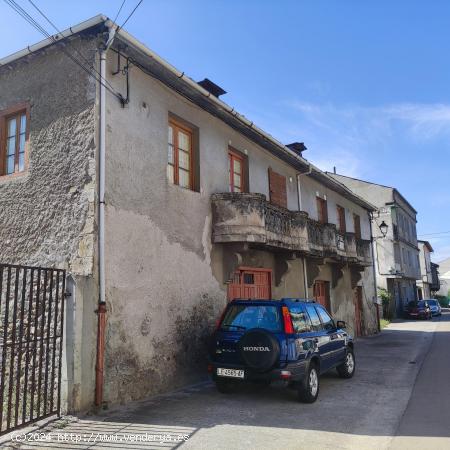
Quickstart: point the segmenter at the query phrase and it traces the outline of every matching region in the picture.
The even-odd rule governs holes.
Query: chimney
[[[301,142],[293,142],[295,143],[287,144],[286,146],[297,154],[302,157],[302,152],[306,150],[308,148]]]
[[[219,86],[207,78],[203,80],[198,82],[198,84],[213,95],[218,98],[222,95],[226,94],[226,91],[224,90]]]

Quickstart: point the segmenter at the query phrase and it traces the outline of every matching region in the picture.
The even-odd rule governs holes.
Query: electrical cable
[[[428,236],[441,235],[445,234],[449,234],[450,233],[450,229],[449,231],[445,231],[433,233],[421,234],[419,234],[419,237]]]
[[[144,0],[140,0],[135,7],[131,12],[127,18],[119,28],[123,28],[128,21],[132,16],[137,9],[141,4],[143,1]]]
[[[115,17],[114,22],[115,23],[116,23],[122,9],[126,1],[127,0],[123,0],[121,5]]]
[[[50,39],[54,42],[60,42],[56,38],[48,33],[46,29],[39,24],[28,12],[13,0],[3,0],[9,6],[25,20],[35,29],[46,37]],[[105,87],[109,92],[115,96],[120,100],[122,99],[122,96],[109,87],[103,83],[101,77],[100,79],[95,76],[88,67],[85,67],[76,57],[71,54],[63,47],[61,49],[66,56],[70,59],[82,69],[91,76],[93,76],[95,80]]]
[[[102,77],[99,71],[95,68],[94,64],[89,61],[81,52],[76,49],[72,49],[85,61],[83,62],[99,76],[101,80],[108,84],[113,91],[114,89],[110,82]],[[32,0],[27,0],[45,20],[56,30],[56,32],[62,36],[62,32],[60,30],[48,17]]]

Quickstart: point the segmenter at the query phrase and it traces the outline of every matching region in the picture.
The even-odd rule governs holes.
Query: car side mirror
[[[337,328],[345,329],[346,328],[346,324],[345,321],[338,320],[336,326],[337,324]]]

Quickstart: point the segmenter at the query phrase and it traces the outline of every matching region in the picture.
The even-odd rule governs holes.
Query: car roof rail
[[[301,302],[308,303],[316,303],[315,299],[311,299],[297,298],[284,298],[280,299],[283,301],[287,301],[299,303]]]

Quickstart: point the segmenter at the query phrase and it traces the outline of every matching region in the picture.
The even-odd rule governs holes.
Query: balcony
[[[339,233],[334,224],[323,224],[308,217],[307,212],[291,211],[284,208],[270,204],[263,194],[237,193],[221,193],[212,195],[213,227],[212,243],[248,243],[255,247],[278,250],[288,250],[315,257],[330,258],[338,261],[363,265],[370,265],[372,261],[369,241],[358,240],[353,233]]]
[[[358,261],[365,265],[371,265],[372,261],[371,245],[371,241],[367,240],[357,239],[356,242],[356,250]]]

